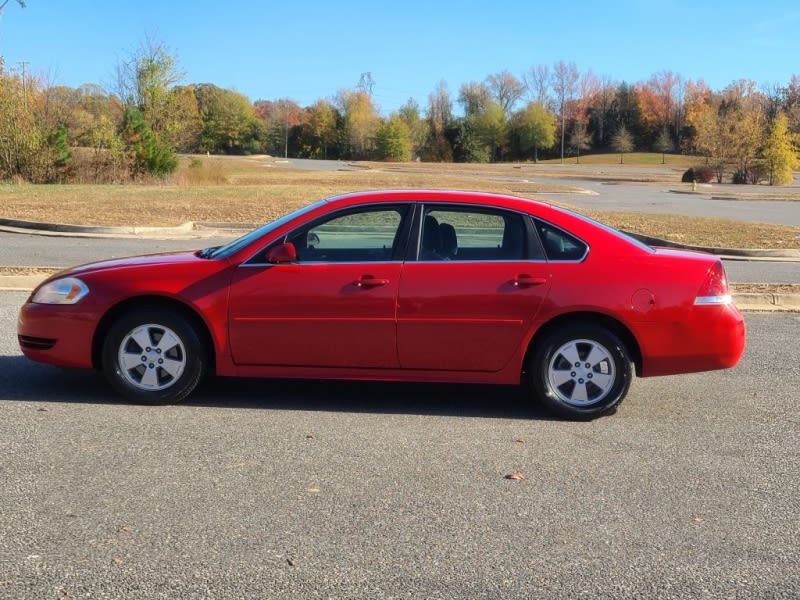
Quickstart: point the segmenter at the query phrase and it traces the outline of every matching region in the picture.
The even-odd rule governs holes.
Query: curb
[[[800,294],[760,293],[733,293],[733,301],[739,309],[746,311],[800,312]],[[0,291],[7,291],[30,292],[50,275],[14,275],[4,276],[0,275]]]
[[[188,222],[172,227],[138,226],[90,226],[67,224],[57,224],[14,219],[0,218],[0,231],[11,233],[57,237],[94,238],[127,239],[191,239],[212,237],[219,234],[221,228],[230,231],[238,231],[247,228],[248,224],[222,224],[218,227],[207,226],[202,223]]]

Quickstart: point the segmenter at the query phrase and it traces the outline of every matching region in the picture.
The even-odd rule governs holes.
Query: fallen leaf
[[[705,520],[703,516],[701,515],[695,515],[692,519],[693,522],[696,523],[704,523]]]
[[[36,409],[40,412],[47,412],[50,410],[48,409],[43,407]]]
[[[130,528],[126,526],[123,526],[117,531],[121,532],[126,533],[130,531]]]
[[[518,438],[514,441],[517,443],[518,443],[522,444],[525,443],[525,439],[523,438]]]
[[[113,563],[116,565],[120,565],[124,563],[124,561],[122,558],[116,557],[113,559]]]
[[[321,489],[313,487],[312,488],[308,488],[307,491],[309,493],[319,493]]]
[[[515,471],[511,473],[506,475],[505,476],[506,479],[515,480],[521,480],[525,479],[525,474],[521,471]]]
[[[296,566],[297,562],[295,560],[291,559],[287,559],[288,564],[293,567]]]
[[[307,434],[306,437],[306,439],[314,439],[315,436],[312,434]]]

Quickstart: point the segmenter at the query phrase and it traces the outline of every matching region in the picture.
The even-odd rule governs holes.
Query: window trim
[[[376,264],[389,264],[404,262],[407,251],[412,218],[415,207],[414,201],[405,201],[403,202],[379,202],[342,208],[325,214],[290,230],[280,237],[261,247],[249,257],[237,266],[242,267],[269,267],[280,266],[263,260],[255,260],[260,256],[264,256],[272,246],[286,242],[294,233],[304,228],[312,229],[319,224],[351,214],[381,210],[388,211],[394,209],[399,209],[401,220],[396,233],[397,245],[393,250],[391,260],[371,261],[299,261],[288,264],[295,265]]]
[[[414,216],[412,240],[408,247],[406,262],[417,264],[444,264],[448,263],[469,264],[484,264],[493,263],[497,264],[526,262],[539,263],[547,262],[546,255],[540,241],[537,236],[532,239],[531,235],[536,233],[530,222],[533,216],[528,213],[513,209],[491,205],[464,203],[436,202],[418,202]],[[435,207],[431,210],[439,209],[444,211],[481,213],[499,215],[513,215],[521,218],[524,230],[524,236],[525,246],[522,259],[476,260],[472,259],[466,260],[457,259],[453,260],[419,260],[422,241],[422,225],[424,216],[428,207]],[[534,242],[540,253],[541,258],[532,257]]]

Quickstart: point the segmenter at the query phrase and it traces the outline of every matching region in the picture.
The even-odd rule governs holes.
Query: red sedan
[[[727,368],[736,365],[745,347],[745,324],[730,296],[725,271],[719,259],[709,254],[653,248],[578,214],[527,199],[482,193],[402,190],[348,194],[319,202],[282,218],[224,246],[195,251],[98,262],[61,272],[38,286],[21,310],[17,334],[21,349],[30,359],[64,366],[101,369],[114,388],[128,399],[153,405],[186,399],[207,372],[227,376],[529,384],[531,394],[560,416],[584,420],[612,411],[627,394],[634,371],[642,377]]]

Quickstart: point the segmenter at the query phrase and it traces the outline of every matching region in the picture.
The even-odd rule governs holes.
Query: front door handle
[[[524,288],[527,287],[531,287],[546,284],[548,279],[545,277],[534,277],[530,275],[526,274],[521,274],[516,276],[512,280],[512,284],[516,287]]]
[[[362,275],[352,283],[357,287],[362,288],[369,288],[383,286],[389,283],[389,278],[377,278],[371,275]]]

